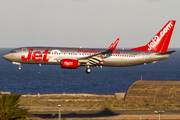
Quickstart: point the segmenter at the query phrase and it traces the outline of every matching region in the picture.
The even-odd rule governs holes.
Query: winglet
[[[117,45],[119,41],[119,38],[117,38],[117,40],[113,43],[111,44],[108,50],[113,50],[111,51],[115,50]]]

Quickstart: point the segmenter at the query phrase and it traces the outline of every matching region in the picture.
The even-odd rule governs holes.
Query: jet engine
[[[75,69],[79,67],[79,64],[78,60],[72,59],[62,59],[61,62],[61,68],[74,68]]]

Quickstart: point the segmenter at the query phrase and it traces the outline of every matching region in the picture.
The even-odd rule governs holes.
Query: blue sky
[[[43,46],[66,47],[79,47],[108,48],[112,42],[114,42],[119,36],[120,40],[117,48],[132,48],[140,46],[147,44],[162,27],[170,20],[176,20],[176,24],[169,47],[174,48],[180,48],[180,35],[178,34],[180,30],[180,0],[37,0],[0,0],[0,42],[1,40],[0,48],[14,48],[26,46]]]

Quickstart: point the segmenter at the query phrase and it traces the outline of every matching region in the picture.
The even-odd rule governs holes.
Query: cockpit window
[[[16,51],[12,50],[14,51],[10,51],[9,53],[16,53]]]

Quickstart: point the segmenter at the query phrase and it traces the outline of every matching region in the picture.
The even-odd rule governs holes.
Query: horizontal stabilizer
[[[172,50],[174,51],[170,51],[161,53],[157,53],[156,55],[161,55],[170,54],[176,52],[178,50]]]

